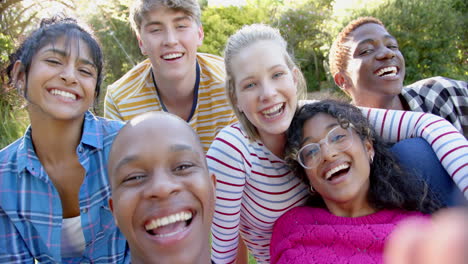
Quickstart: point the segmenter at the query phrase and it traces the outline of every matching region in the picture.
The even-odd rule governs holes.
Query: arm
[[[110,91],[110,85],[107,90],[106,95],[104,101],[104,117],[107,118],[117,120],[124,121],[122,117],[119,112],[118,108],[114,101],[114,100]]]
[[[430,144],[443,166],[463,193],[468,199],[468,141],[449,122],[442,118],[434,115],[420,112],[415,112],[391,110],[366,108],[361,108],[363,113],[367,118],[377,133],[381,135],[385,140],[392,142],[397,142],[407,138],[420,137],[424,139]]]
[[[246,175],[242,150],[237,149],[243,145],[237,138],[230,133],[226,133],[226,129],[223,129],[218,135],[212,144],[207,154],[207,161],[210,172],[215,174],[217,179],[216,192],[216,202],[212,228],[212,260],[216,263],[233,263],[236,259],[238,252],[241,204]]]

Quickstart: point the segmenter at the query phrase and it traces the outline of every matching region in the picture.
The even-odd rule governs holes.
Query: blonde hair
[[[298,76],[296,76],[298,81],[297,90],[298,99],[305,99],[306,83],[303,75],[293,58],[287,51],[287,43],[281,35],[278,29],[262,24],[245,25],[228,39],[224,52],[224,57],[226,72],[226,90],[231,105],[239,121],[251,140],[256,140],[260,138],[257,129],[237,107],[237,103],[238,99],[236,95],[235,80],[235,76],[232,65],[232,60],[245,48],[259,41],[272,41],[278,44],[283,50],[284,57],[287,65],[292,72],[294,68],[298,68]]]
[[[332,76],[339,72],[344,72],[347,67],[350,49],[345,43],[348,39],[349,35],[356,29],[361,26],[365,24],[372,23],[377,24],[385,28],[382,22],[378,19],[374,17],[360,17],[350,22],[343,28],[334,41],[330,50],[329,57],[330,72]]]
[[[182,11],[193,19],[194,19],[197,24],[201,26],[201,10],[199,4],[197,0],[135,0],[131,8],[130,13],[130,22],[133,29],[138,36],[144,16],[149,12],[154,9],[164,7],[176,11]]]

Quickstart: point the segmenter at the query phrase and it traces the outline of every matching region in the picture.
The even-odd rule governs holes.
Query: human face
[[[244,48],[232,61],[232,69],[234,77],[235,92],[237,100],[237,107],[257,129],[260,136],[264,141],[268,137],[284,134],[289,127],[293,118],[297,104],[297,81],[295,76],[297,69],[291,70],[286,63],[284,51],[279,45],[272,41],[259,41]]]
[[[369,188],[370,164],[370,160],[373,154],[373,148],[371,143],[367,140],[362,141],[353,128],[352,130],[352,144],[344,150],[340,151],[333,147],[322,142],[320,147],[321,155],[321,159],[315,167],[305,170],[310,183],[313,187],[323,198],[327,206],[332,212],[338,208],[342,209],[351,207],[354,208],[368,207],[367,195]],[[327,114],[320,113],[305,122],[302,132],[303,136],[302,146],[312,143],[320,142],[333,129],[339,126],[337,119]]]
[[[32,58],[29,72],[26,77],[24,72],[17,71],[21,66],[20,60],[14,66],[17,73],[18,81],[20,85],[26,83],[26,98],[29,104],[28,109],[31,117],[36,116],[62,120],[81,119],[86,111],[92,106],[95,98],[95,91],[97,79],[97,70],[92,58],[88,47],[85,42],[78,39],[61,37],[54,42],[46,45],[39,50]]]
[[[192,76],[196,74],[195,68],[197,49],[202,43],[204,34],[201,25],[198,25],[195,20],[183,12],[163,7],[158,7],[147,13],[144,17],[142,21],[138,39],[140,48],[143,54],[148,56],[152,64],[156,79],[171,80],[180,80],[188,76]]]
[[[350,83],[345,87],[351,95],[355,101],[364,98],[371,96],[394,96],[399,94],[403,86],[403,82],[405,75],[405,65],[404,58],[399,49],[397,40],[386,31],[384,27],[374,23],[367,23],[356,28],[350,35],[346,45],[350,47],[349,59],[346,71]]]
[[[179,119],[158,116],[150,118],[140,122],[131,123],[122,130],[113,145],[109,160],[109,173],[112,190],[112,197],[109,202],[116,223],[128,241],[132,256],[132,263],[150,263],[156,260],[160,263],[208,263],[210,257],[209,244],[209,236],[214,208],[215,190],[214,176],[210,177],[204,156],[203,149],[192,131]]]

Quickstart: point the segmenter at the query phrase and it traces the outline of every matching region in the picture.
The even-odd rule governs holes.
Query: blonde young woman
[[[283,160],[286,141],[286,132],[290,125],[298,103],[298,99],[305,89],[305,83],[300,71],[287,51],[287,45],[277,29],[258,24],[244,27],[229,38],[225,52],[225,62],[227,77],[226,83],[229,99],[240,122],[222,129],[210,147],[207,156],[209,169],[217,178],[217,198],[212,228],[212,260],[216,263],[233,263],[242,260],[244,256],[238,256],[239,248],[239,237],[243,240],[258,263],[270,263],[269,247],[273,224],[285,212],[291,208],[304,204],[308,194],[307,187],[298,178],[293,175]],[[452,177],[457,180],[468,173],[468,165],[459,157],[466,153],[467,147],[457,148],[453,146],[467,145],[466,140],[450,124],[439,117],[417,113],[371,109],[363,109],[363,113],[374,127],[386,140],[394,142],[410,137],[421,136],[431,143],[437,155],[442,158],[442,163]],[[442,142],[450,142],[441,147]]]

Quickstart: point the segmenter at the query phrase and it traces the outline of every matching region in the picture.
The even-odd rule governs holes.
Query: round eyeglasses
[[[300,149],[297,155],[297,159],[301,166],[307,169],[311,169],[316,167],[322,159],[321,154],[321,145],[326,144],[330,148],[332,148],[337,151],[345,151],[352,145],[353,141],[352,130],[353,127],[351,123],[348,128],[343,128],[340,126],[338,126],[329,131],[325,138],[316,143],[311,143],[304,146]]]

